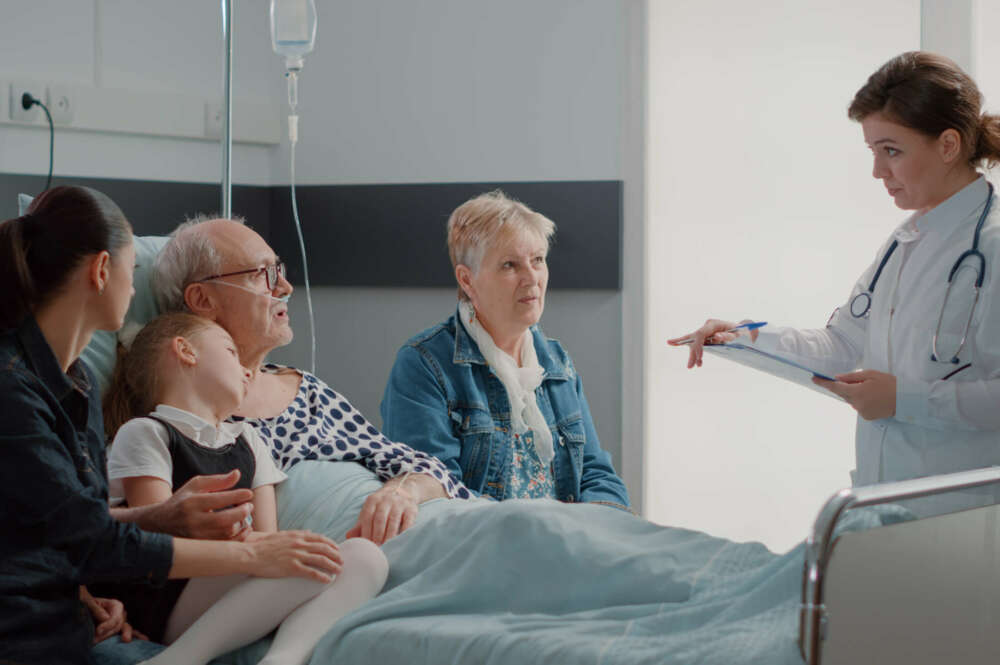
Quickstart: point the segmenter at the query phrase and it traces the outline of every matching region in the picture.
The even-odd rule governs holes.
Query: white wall
[[[619,471],[630,490],[633,509],[645,515],[643,484],[646,464],[645,452],[647,433],[646,424],[648,375],[646,362],[647,330],[647,266],[645,173],[647,164],[647,40],[648,2],[644,0],[626,0],[624,4],[625,14],[625,72],[622,82],[624,103],[622,122],[622,163],[624,193],[622,324],[622,450]]]
[[[984,2],[977,2],[973,7],[974,22],[972,28],[977,49],[975,53],[975,69],[972,73],[985,97],[985,106],[987,111],[995,114],[1000,113],[1000,65],[1000,41],[992,37],[992,29],[1000,25],[1000,3],[988,0]]]
[[[946,55],[954,61],[965,71],[975,77],[980,51],[979,9],[981,4],[980,0],[921,0],[921,49]],[[987,0],[984,7],[989,11],[989,5],[996,4]]]
[[[317,2],[318,30],[315,50],[306,60],[300,83],[299,181],[305,183],[388,183],[617,179],[621,177],[620,138],[624,52],[623,3],[603,0],[510,0],[500,3],[483,0],[426,0],[422,2],[353,0],[329,2]],[[284,149],[274,156],[272,182],[288,183],[288,163]]]
[[[136,2],[132,0],[4,0],[0,25],[0,80],[15,79],[152,93],[167,93],[222,98],[222,41],[219,3],[196,0],[173,0],[169,2]],[[221,152],[218,142],[103,133],[64,129],[57,132],[55,146],[55,175],[61,175],[199,182],[218,182],[221,176]],[[265,5],[256,2],[253,11],[240,11],[244,3],[236,3],[233,32],[235,40],[233,98],[259,99],[285,95],[280,62],[270,51]],[[0,126],[0,172],[46,174],[48,167],[48,127]],[[272,147],[236,145],[233,154],[233,181],[242,184],[269,184]],[[7,103],[7,91],[0,91],[0,102]]]
[[[774,0],[752,3],[729,0],[717,3],[651,2],[649,7],[648,218],[648,401],[645,497],[648,515],[656,521],[695,528],[739,540],[756,539],[779,551],[802,539],[825,498],[849,483],[848,470],[853,468],[854,411],[836,401],[711,357],[699,371],[685,370],[686,351],[667,347],[665,340],[693,330],[709,317],[736,319],[751,317],[797,327],[821,327],[874,256],[874,251],[903,217],[871,175],[870,156],[857,125],[846,119],[846,106],[870,73],[895,54],[920,47],[920,0],[786,3]]]
[[[620,179],[625,29],[623,3],[600,1],[504,2],[437,0],[420,2],[318,1],[318,40],[301,76],[298,181],[304,184]],[[130,0],[5,0],[0,28],[0,80],[21,79],[142,92],[221,96],[222,45],[219,3],[188,0],[137,2]],[[57,135],[56,174],[210,182],[219,179],[221,157],[217,143],[63,130]],[[240,99],[279,101],[284,114],[285,86],[282,60],[271,52],[265,2],[234,3],[234,112],[239,123]],[[42,124],[29,128],[0,125],[0,172],[43,173],[47,170],[47,132]],[[234,183],[275,184],[289,182],[287,139],[280,148],[236,145],[233,159]]]

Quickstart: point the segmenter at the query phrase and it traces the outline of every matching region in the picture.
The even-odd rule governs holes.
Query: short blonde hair
[[[489,246],[512,233],[532,231],[545,241],[547,251],[556,226],[550,219],[519,202],[508,197],[499,189],[478,196],[467,201],[452,212],[447,224],[447,237],[449,254],[453,268],[464,264],[476,274]],[[468,301],[468,296],[459,285],[458,294],[460,299]]]

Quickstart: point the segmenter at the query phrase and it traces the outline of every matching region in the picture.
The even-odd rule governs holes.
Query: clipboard
[[[813,376],[834,382],[835,378],[831,377],[788,358],[761,350],[738,342],[730,342],[721,344],[707,345],[703,346],[704,351],[731,361],[772,375],[792,382],[843,402],[844,399],[832,392],[814,384],[811,380]]]

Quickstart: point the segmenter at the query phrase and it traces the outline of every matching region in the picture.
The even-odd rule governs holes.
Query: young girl
[[[240,471],[239,487],[253,489],[253,514],[233,538],[252,541],[277,530],[274,485],[285,478],[252,427],[224,422],[245,397],[251,373],[242,366],[230,334],[213,322],[184,312],[161,316],[144,327],[117,363],[105,407],[107,431],[114,436],[108,462],[111,496],[124,498],[131,507],[167,501],[171,493],[194,476]],[[262,637],[281,623],[264,663],[305,663],[319,639],[338,619],[379,592],[387,577],[387,563],[380,549],[368,540],[351,539],[338,546],[343,568],[329,585],[298,579],[261,580],[235,576],[173,581],[152,593],[146,588],[125,592],[130,621],[136,628],[172,646],[147,663],[206,663],[214,657]]]

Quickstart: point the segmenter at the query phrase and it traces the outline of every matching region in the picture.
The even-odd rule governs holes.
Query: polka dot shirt
[[[428,474],[441,482],[451,498],[471,498],[471,492],[452,476],[440,460],[403,444],[390,441],[372,425],[343,397],[314,375],[296,369],[302,377],[297,395],[286,410],[274,417],[257,419],[232,416],[231,422],[247,422],[255,428],[263,441],[267,443],[278,467],[285,473],[301,460],[352,461],[361,463],[383,481],[411,472]],[[276,373],[289,368],[267,363],[261,368],[262,372]]]

